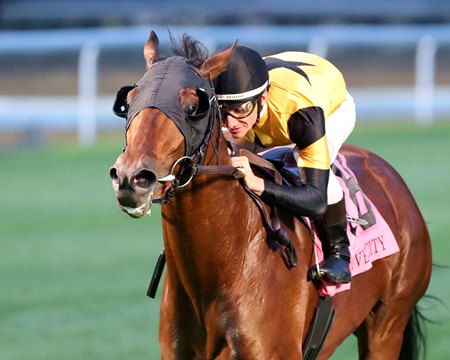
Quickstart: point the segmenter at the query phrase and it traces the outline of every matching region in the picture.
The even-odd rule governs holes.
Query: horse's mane
[[[172,51],[175,55],[181,56],[186,58],[186,62],[191,65],[195,67],[199,68],[208,57],[209,53],[206,47],[200,42],[194,39],[190,36],[186,34],[183,34],[182,38],[178,43],[169,31],[170,39],[170,47]]]

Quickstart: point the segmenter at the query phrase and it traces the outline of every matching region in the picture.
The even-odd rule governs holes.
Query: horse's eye
[[[194,116],[195,115],[197,111],[197,107],[193,104],[191,105],[189,105],[186,110],[186,115],[190,116]]]

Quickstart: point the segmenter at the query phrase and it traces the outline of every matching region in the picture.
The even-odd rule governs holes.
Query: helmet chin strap
[[[257,117],[255,122],[252,128],[256,128],[258,125],[262,115],[266,110],[267,108],[267,104],[266,102],[263,106],[261,103],[262,101],[262,97],[260,97],[257,102]]]

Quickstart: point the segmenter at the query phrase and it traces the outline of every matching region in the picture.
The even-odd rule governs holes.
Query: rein
[[[183,156],[175,162],[169,175],[162,177],[157,180],[159,182],[171,182],[172,186],[165,195],[161,198],[152,200],[152,203],[161,204],[165,204],[169,202],[175,196],[175,192],[180,189],[188,185],[192,181],[195,176],[204,174],[205,175],[223,175],[232,177],[236,179],[239,179],[243,177],[243,174],[237,169],[231,166],[225,165],[200,165],[193,162],[191,157],[187,156]],[[189,179],[186,181],[180,184],[180,180],[173,173],[174,168],[183,160],[191,160],[191,164],[187,167],[190,171]]]

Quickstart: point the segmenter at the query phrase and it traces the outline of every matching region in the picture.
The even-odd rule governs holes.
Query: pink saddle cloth
[[[336,173],[344,191],[347,212],[347,216],[357,219],[361,219],[367,222],[366,224],[358,224],[349,220],[347,230],[349,238],[351,258],[350,265],[352,278],[372,268],[373,262],[391,255],[399,251],[397,242],[389,226],[370,199],[363,193],[358,184],[356,177],[347,165],[346,158],[340,154],[334,163]],[[351,283],[347,284],[335,284],[322,281],[318,291],[321,296],[334,296],[336,293],[351,289]],[[316,251],[319,262],[323,260],[323,254],[320,241],[316,235]]]

